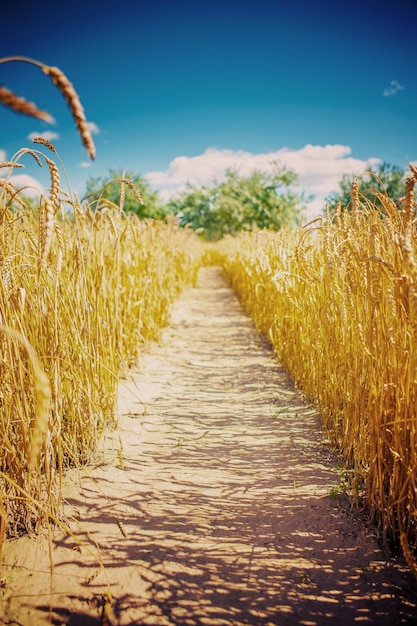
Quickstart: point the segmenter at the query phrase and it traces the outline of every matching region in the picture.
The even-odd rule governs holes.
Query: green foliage
[[[169,210],[178,216],[182,226],[188,226],[194,230],[199,231],[206,240],[218,240],[228,234],[234,234],[242,230],[250,231],[256,228],[278,230],[285,225],[289,226],[297,224],[300,211],[305,200],[303,194],[296,194],[289,188],[297,182],[297,175],[289,170],[276,166],[275,171],[269,174],[256,170],[248,177],[240,176],[236,170],[227,169],[225,181],[220,183],[215,182],[210,186],[197,186],[189,184],[182,194],[168,203]]]
[[[140,175],[129,172],[123,172],[110,169],[108,177],[91,178],[87,181],[85,198],[93,210],[98,210],[107,206],[112,206],[120,207],[122,198],[123,210],[126,214],[132,215],[134,214],[141,218],[152,218],[156,219],[165,217],[167,211],[160,200],[157,193],[150,190],[147,181]],[[122,181],[127,180],[133,183],[133,188]],[[138,192],[142,198],[143,204],[137,199]],[[134,187],[138,191],[135,193]]]
[[[326,198],[330,215],[334,213],[339,202],[342,211],[351,209],[351,187],[356,178],[358,179],[359,189],[359,197],[361,201],[370,201],[372,205],[383,210],[383,202],[378,197],[378,193],[382,193],[388,195],[390,199],[396,202],[405,195],[405,184],[404,171],[401,167],[384,162],[376,169],[370,168],[369,173],[358,178],[354,175],[345,174],[339,184],[340,191],[334,192]]]

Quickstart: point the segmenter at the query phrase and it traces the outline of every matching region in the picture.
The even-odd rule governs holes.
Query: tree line
[[[188,183],[184,191],[164,203],[142,175],[131,172],[123,173],[111,169],[107,177],[91,178],[87,181],[85,199],[92,210],[100,210],[107,206],[122,208],[128,214],[135,214],[142,218],[164,219],[168,215],[176,216],[180,225],[195,230],[206,240],[217,240],[228,234],[233,235],[242,230],[265,229],[278,230],[284,226],[293,226],[299,224],[302,213],[311,197],[296,191],[297,173],[276,163],[269,174],[256,169],[249,176],[244,176],[234,169],[228,169],[222,181],[214,181],[208,185],[197,185]],[[360,196],[364,202],[370,201],[374,206],[384,208],[379,195],[386,193],[395,203],[405,194],[405,172],[401,167],[384,162],[358,178]],[[350,190],[356,176],[345,174],[339,182],[339,189],[328,196],[323,211],[332,216],[336,210],[350,211]]]

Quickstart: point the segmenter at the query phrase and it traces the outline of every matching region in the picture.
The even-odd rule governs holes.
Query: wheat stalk
[[[10,337],[18,341],[25,349],[32,365],[34,381],[36,401],[35,410],[35,420],[32,432],[30,445],[28,465],[30,472],[35,469],[41,446],[46,434],[48,426],[49,412],[51,391],[48,379],[32,347],[25,337],[19,332],[2,324],[0,331]]]
[[[50,200],[44,199],[40,208],[40,250],[39,267],[42,267],[45,263],[48,257],[51,248],[55,226],[55,207]]]
[[[400,542],[404,557],[406,561],[408,566],[414,575],[417,580],[417,563],[411,552],[407,539],[407,536],[405,532],[400,532]]]
[[[58,244],[58,254],[57,258],[56,271],[57,275],[59,275],[61,271],[64,257],[66,250],[66,244],[63,235],[62,231],[58,223],[55,223],[55,233],[57,238]]]

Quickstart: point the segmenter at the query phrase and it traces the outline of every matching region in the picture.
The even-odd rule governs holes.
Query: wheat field
[[[0,430],[0,551],[4,539],[39,530],[46,521],[60,522],[62,477],[66,467],[90,463],[105,429],[114,427],[117,387],[120,374],[139,359],[146,342],[157,339],[162,327],[168,323],[171,304],[184,287],[194,283],[201,263],[219,263],[260,331],[268,337],[280,362],[317,407],[330,440],[343,454],[352,502],[367,512],[385,538],[400,544],[410,569],[417,575],[417,365],[417,246],[414,190],[417,170],[411,165],[405,196],[398,207],[387,195],[378,194],[379,208],[358,193],[358,184],[353,184],[350,209],[291,230],[246,232],[211,245],[203,244],[196,234],[178,226],[175,218],[166,221],[142,220],[123,212],[123,185],[134,186],[128,179],[121,181],[119,206],[104,200],[94,207],[80,200],[60,183],[65,170],[53,144],[39,138],[32,147],[19,150],[10,162],[0,163],[4,176],[0,177]],[[23,57],[8,57],[0,62],[15,60],[32,63],[50,78],[66,100],[83,143],[92,159],[96,151],[77,93],[62,71]],[[28,159],[49,169],[50,191],[35,205],[9,178]],[[47,120],[47,112],[0,86],[0,102],[20,113]]]
[[[411,166],[406,195],[398,208],[388,196],[380,196],[384,209],[383,214],[368,200],[359,196],[355,184],[352,190],[351,210],[321,219],[312,224],[291,231],[247,233],[221,241],[213,255],[221,262],[230,281],[261,332],[269,337],[278,358],[286,367],[299,386],[317,406],[330,439],[342,452],[345,460],[350,494],[356,505],[365,508],[371,520],[376,523],[385,538],[400,543],[410,568],[417,574],[414,554],[417,543],[417,248],[414,194],[416,170]]]
[[[157,339],[161,328],[167,323],[171,304],[183,287],[193,283],[202,258],[202,246],[194,232],[178,228],[174,219],[170,223],[127,216],[117,207],[104,206],[94,211],[87,205],[82,206],[61,190],[58,167],[49,155],[37,149],[25,149],[16,156],[16,163],[26,157],[45,161],[51,170],[51,187],[49,196],[42,199],[38,209],[33,208],[20,190],[4,179],[0,195],[0,355],[0,431],[3,444],[0,453],[0,491],[1,539],[38,529],[45,519],[58,519],[60,507],[60,483],[65,467],[91,462],[104,429],[115,425],[115,404],[119,374],[137,361],[146,342]]]

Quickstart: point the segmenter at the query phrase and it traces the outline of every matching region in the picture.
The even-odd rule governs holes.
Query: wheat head
[[[83,144],[86,148],[90,158],[94,160],[96,152],[89,127],[84,113],[84,109],[81,103],[77,93],[72,84],[61,70],[56,67],[50,67],[42,64],[41,68],[44,73],[51,78],[52,82],[58,89],[64,97],[69,107],[82,140]]]
[[[0,86],[0,103],[18,113],[30,116],[49,123],[54,123],[54,118],[47,112],[40,109],[33,103],[28,101],[24,98],[16,95],[15,93],[3,86]]]

